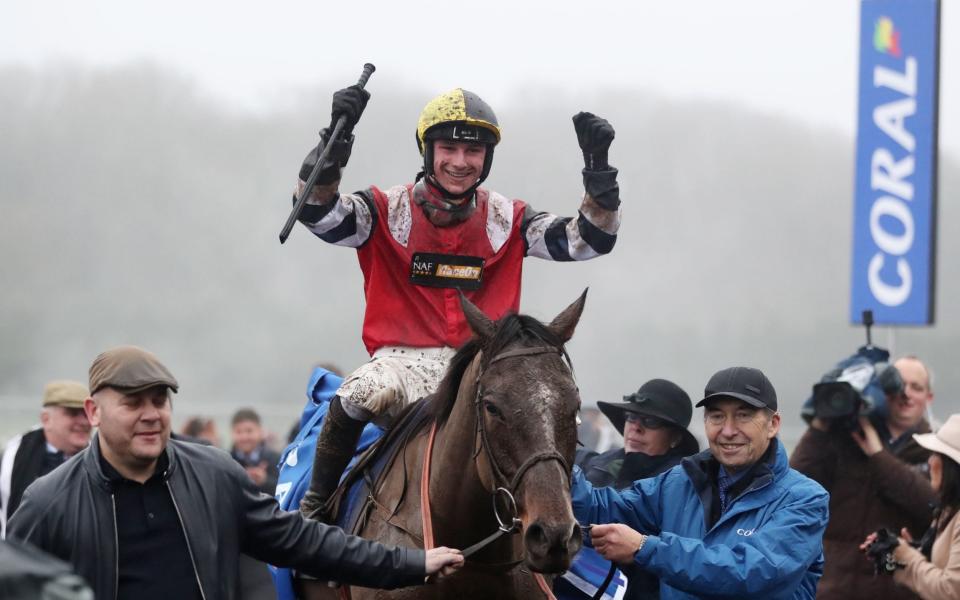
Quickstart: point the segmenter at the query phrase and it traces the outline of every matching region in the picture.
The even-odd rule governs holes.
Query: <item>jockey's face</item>
[[[487,147],[481,143],[444,140],[434,140],[433,167],[434,176],[439,184],[451,194],[460,194],[465,192],[477,182],[482,172]]]

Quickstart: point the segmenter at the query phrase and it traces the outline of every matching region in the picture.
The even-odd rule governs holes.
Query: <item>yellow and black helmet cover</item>
[[[486,145],[487,150],[481,175],[477,182],[464,194],[453,196],[433,179],[432,181],[446,197],[451,198],[472,195],[476,188],[488,176],[492,162],[494,148],[501,138],[501,132],[496,116],[490,106],[475,94],[459,87],[433,99],[425,106],[419,118],[416,134],[418,147],[423,159],[423,174],[429,177],[433,175],[433,145],[428,140],[444,139],[448,140],[481,143]]]
[[[500,142],[501,132],[496,116],[490,106],[475,94],[459,87],[433,99],[425,106],[420,115],[416,132],[419,149],[422,155],[425,150],[424,140],[429,139],[447,139],[465,141],[474,141],[494,145]]]

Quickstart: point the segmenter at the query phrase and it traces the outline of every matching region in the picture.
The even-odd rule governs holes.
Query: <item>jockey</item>
[[[338,192],[341,171],[348,161],[354,137],[352,133],[370,95],[357,85],[335,92],[331,127],[320,132],[324,143],[340,115],[346,115],[345,135],[330,152],[331,162],[320,174],[299,220],[318,237],[329,243],[356,248],[363,276],[366,305],[362,338],[372,358],[344,380],[332,402],[317,442],[311,486],[300,507],[304,514],[316,518],[335,489],[366,422],[387,423],[403,406],[433,392],[454,352],[470,335],[458,301],[460,291],[492,319],[519,310],[522,259],[529,255],[556,261],[586,260],[609,252],[613,248],[620,222],[618,171],[607,163],[607,151],[615,134],[608,121],[584,111],[572,118],[585,161],[583,176],[585,192],[577,218],[565,218],[535,210],[525,202],[479,187],[489,173],[501,130],[493,110],[477,95],[458,88],[430,100],[420,115],[415,136],[424,164],[414,183],[382,190],[373,186],[350,195]],[[299,197],[319,155],[315,148],[303,163],[296,192]]]

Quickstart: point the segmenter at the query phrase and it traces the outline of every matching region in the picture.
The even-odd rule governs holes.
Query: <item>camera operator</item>
[[[881,558],[885,570],[893,569],[892,574],[895,582],[912,590],[925,600],[935,600],[960,597],[960,545],[960,428],[960,414],[953,414],[936,434],[913,435],[917,443],[932,452],[928,460],[932,488],[936,491],[939,500],[937,513],[928,531],[918,543],[914,544],[910,533],[904,527],[899,538],[892,536],[893,540],[882,548],[888,553]],[[869,535],[860,548],[869,554],[876,554],[879,532]]]
[[[858,546],[867,535],[883,527],[904,525],[918,537],[929,525],[935,496],[925,472],[928,451],[917,444],[911,435],[931,431],[923,415],[934,398],[929,386],[929,371],[917,357],[906,357],[894,362],[894,369],[880,376],[886,396],[885,410],[862,417],[858,406],[853,414],[842,417],[820,405],[791,457],[791,466],[819,483],[830,492],[830,521],[824,535],[825,570],[816,597],[823,599],[917,598],[912,592],[895,584],[891,578],[875,577],[872,566],[858,553]]]

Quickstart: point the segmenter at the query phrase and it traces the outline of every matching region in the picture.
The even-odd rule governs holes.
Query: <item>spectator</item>
[[[89,443],[91,428],[83,409],[83,403],[88,394],[87,389],[82,383],[71,381],[54,381],[45,386],[42,404],[40,427],[10,440],[3,452],[3,457],[0,461],[0,537],[5,537],[6,523],[19,506],[23,492],[35,479],[52,471],[68,458],[81,451]]]
[[[111,349],[96,357],[90,369],[90,396],[84,402],[85,411],[98,432],[87,449],[54,472],[35,481],[24,494],[22,504],[10,524],[10,537],[31,543],[69,563],[92,587],[97,599],[230,599],[236,597],[238,555],[242,551],[271,564],[292,566],[319,577],[370,587],[394,587],[423,583],[425,574],[447,571],[463,562],[460,553],[445,548],[428,551],[390,547],[344,534],[341,529],[303,520],[299,513],[281,511],[273,498],[259,492],[242,469],[225,453],[206,446],[170,440],[171,394],[179,389],[176,379],[153,354],[132,346]]]
[[[232,441],[231,456],[246,470],[247,474],[261,492],[274,496],[279,472],[278,466],[279,455],[266,447],[264,433],[259,415],[253,409],[245,408],[234,413],[231,422],[231,433]],[[240,573],[239,586],[240,600],[276,600],[276,591],[267,564],[241,553],[239,569]]]
[[[611,486],[620,490],[632,485],[633,481],[657,475],[679,464],[682,458],[699,452],[699,445],[695,437],[687,430],[692,416],[692,403],[687,393],[674,383],[661,379],[653,379],[642,385],[637,392],[624,397],[624,403],[598,402],[599,408],[624,438],[624,447],[601,453],[587,451],[578,453],[578,463],[588,481],[596,487]],[[555,590],[557,597],[563,600],[587,599],[593,596],[598,583],[595,576],[597,566],[608,567],[592,548],[584,548],[578,554],[568,572],[556,580]],[[659,598],[659,582],[655,576],[631,564],[623,569],[628,581],[623,600]]]
[[[704,397],[696,406],[704,406],[704,423],[710,450],[682,460],[681,464],[653,478],[639,480],[625,490],[592,487],[578,467],[574,469],[572,491],[574,512],[581,523],[608,523],[591,527],[592,547],[609,560],[643,569],[660,578],[661,598],[719,597],[769,599],[812,597],[823,569],[822,535],[828,519],[828,496],[822,487],[789,467],[785,450],[777,437],[780,425],[775,389],[765,375],[755,368],[735,367],[717,372],[706,385]]]
[[[821,599],[868,600],[917,598],[910,590],[897,585],[889,578],[875,577],[873,567],[858,553],[858,546],[866,536],[882,527],[904,525],[918,537],[930,523],[935,496],[924,470],[929,452],[913,440],[913,434],[930,432],[924,415],[933,398],[925,365],[914,357],[905,357],[893,363],[904,382],[903,392],[887,398],[885,416],[876,413],[860,420],[861,433],[840,430],[834,422],[813,417],[810,426],[801,438],[791,457],[791,466],[822,484],[829,492],[831,520],[824,535],[825,569],[817,597]]]
[[[898,545],[894,552],[894,559],[904,567],[894,572],[893,577],[895,582],[912,590],[925,600],[936,600],[960,598],[960,522],[957,515],[960,510],[960,414],[953,414],[936,434],[928,433],[914,436],[916,442],[931,452],[928,462],[932,488],[937,493],[939,501],[937,513],[930,528],[920,541],[918,550],[912,543],[912,536],[906,528],[902,529]],[[875,533],[870,535],[861,547],[863,551],[876,537]]]
[[[233,415],[231,422],[231,430],[232,442],[231,455],[247,472],[253,482],[259,487],[261,491],[270,495],[274,495],[278,476],[279,455],[266,446],[264,432],[258,412],[248,408],[239,410]]]
[[[215,423],[213,419],[200,416],[195,416],[189,418],[184,424],[181,429],[181,434],[188,441],[195,441],[204,442],[214,447],[220,447],[220,442]]]

